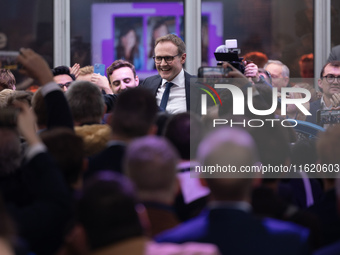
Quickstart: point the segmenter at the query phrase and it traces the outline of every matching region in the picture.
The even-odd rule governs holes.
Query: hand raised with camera
[[[38,54],[32,50],[31,49],[21,48],[20,50],[20,54],[17,58],[18,63],[20,63],[23,68],[19,70],[21,73],[30,77],[37,80],[40,84],[41,85],[47,84],[48,82],[53,81],[53,75],[51,70],[46,61]]]
[[[228,68],[232,70],[230,71],[229,71],[226,78],[235,78],[232,83],[240,88],[241,88],[249,83],[249,81],[246,76],[241,73],[240,71],[233,67],[230,63],[224,61],[223,66],[226,70]]]
[[[258,66],[255,64],[251,62],[249,64],[246,60],[245,63],[245,71],[244,73],[245,75],[250,81],[257,82],[260,80],[258,70]]]

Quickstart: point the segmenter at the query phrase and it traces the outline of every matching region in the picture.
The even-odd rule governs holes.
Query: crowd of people
[[[196,89],[195,85],[201,82],[183,68],[186,60],[186,46],[182,39],[172,33],[156,38],[154,46],[154,65],[159,73],[140,81],[134,65],[126,60],[117,59],[106,69],[106,77],[94,72],[93,66],[58,66],[51,70],[44,58],[30,49],[22,48],[17,60],[21,67],[20,72],[30,78],[31,83],[40,87],[37,91],[21,90],[10,70],[0,69],[0,248],[1,254],[35,255],[87,255],[138,254],[142,255],[209,254],[290,254],[306,254],[327,255],[340,253],[340,183],[337,178],[340,170],[340,126],[329,122],[326,126],[318,120],[318,111],[336,109],[340,103],[340,61],[331,58],[320,71],[318,83],[321,92],[317,93],[308,80],[298,83],[291,79],[288,67],[279,60],[270,60],[262,52],[253,52],[244,56],[244,73],[226,61],[222,65],[227,71],[225,78],[245,95],[246,100],[242,100],[227,89],[216,90],[220,104],[207,100],[207,112],[203,113],[202,95],[208,90]],[[295,126],[303,124],[320,132],[312,137]],[[300,60],[301,67],[308,66],[312,57],[309,53]],[[234,125],[215,126],[216,121],[234,120]],[[301,100],[301,104],[282,104],[286,98]],[[244,104],[244,113],[233,114],[237,104]],[[254,114],[254,109],[264,111],[270,108],[274,110],[261,116]],[[285,88],[301,88],[296,92],[285,95]],[[296,125],[282,125],[286,119],[294,119]],[[309,100],[304,100],[303,89],[310,92]],[[301,71],[306,77],[310,79],[310,71]],[[258,169],[255,171],[240,171],[243,169]],[[255,120],[263,125],[254,125]],[[303,109],[312,114],[306,115]]]

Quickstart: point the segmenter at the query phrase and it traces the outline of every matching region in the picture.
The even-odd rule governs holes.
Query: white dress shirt
[[[186,103],[185,82],[185,78],[184,71],[183,68],[180,73],[171,81],[174,85],[171,87],[170,92],[169,99],[165,110],[171,114],[175,114],[188,111],[187,110]],[[159,88],[156,97],[157,103],[159,106],[166,86],[165,83],[169,81],[162,79],[162,84]]]

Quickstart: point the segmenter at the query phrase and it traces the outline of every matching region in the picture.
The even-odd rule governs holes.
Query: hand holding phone
[[[113,94],[113,93],[110,86],[109,82],[106,76],[103,76],[99,74],[95,73],[93,73],[91,77],[91,82],[97,85],[100,89],[105,91],[106,94]]]

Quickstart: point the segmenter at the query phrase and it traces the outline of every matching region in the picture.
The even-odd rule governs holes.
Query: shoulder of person
[[[192,75],[185,70],[184,71],[184,75],[186,79],[191,78],[197,78],[197,75]]]
[[[271,218],[266,218],[261,221],[266,228],[271,234],[278,234],[299,236],[301,241],[303,241],[307,242],[309,237],[310,233],[309,229],[294,223]]]
[[[162,79],[160,75],[158,74],[156,75],[155,75],[145,78],[143,81],[139,86],[146,86],[158,80],[160,80],[161,82]]]

